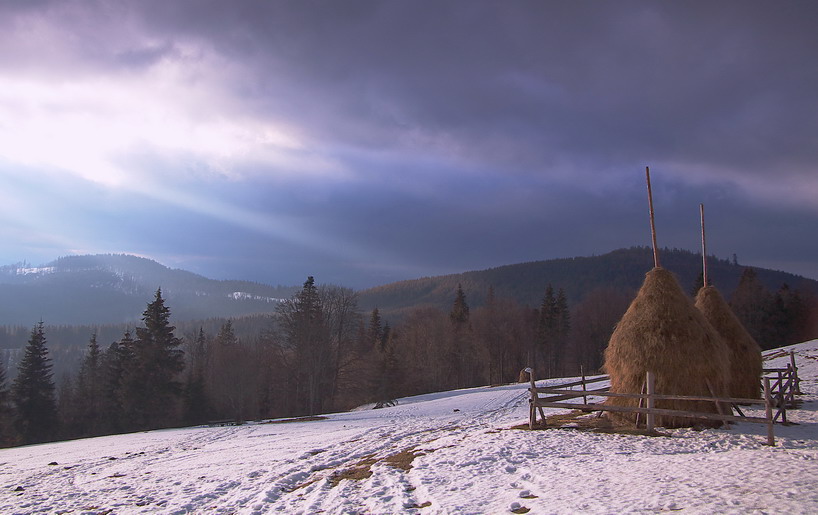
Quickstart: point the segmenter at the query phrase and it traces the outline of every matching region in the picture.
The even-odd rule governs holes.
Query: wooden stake
[[[652,199],[652,192],[650,178],[649,167],[646,167],[646,175],[648,194],[649,205],[650,221],[652,241],[654,260],[655,267],[660,267],[655,227],[653,202]]]
[[[768,431],[767,440],[767,445],[771,446],[775,446],[772,410],[772,398],[770,384],[770,380],[767,376],[763,378],[765,407]]]
[[[703,287],[708,286],[708,281],[706,253],[705,221],[704,216],[704,208],[703,204],[700,204],[701,233],[702,250],[703,272]]]
[[[646,407],[648,410],[652,410],[655,408],[653,395],[655,394],[655,375],[648,370],[646,378],[646,394],[647,392]],[[648,411],[646,418],[646,430],[651,433],[655,427],[655,414],[651,411]]]

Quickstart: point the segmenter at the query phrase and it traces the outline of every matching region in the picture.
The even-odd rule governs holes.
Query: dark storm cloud
[[[513,171],[550,169],[562,159],[585,161],[592,165],[658,160],[705,163],[749,173],[805,174],[813,171],[818,114],[814,93],[818,86],[818,68],[808,65],[818,45],[818,10],[810,3],[619,2],[615,4],[520,2],[510,3],[456,2],[425,4],[411,2],[277,3],[165,3],[144,7],[146,19],[164,31],[202,39],[232,58],[246,63],[249,74],[236,79],[236,90],[255,98],[248,105],[265,108],[271,115],[296,117],[327,141],[357,146],[438,152],[480,163],[489,161]]]

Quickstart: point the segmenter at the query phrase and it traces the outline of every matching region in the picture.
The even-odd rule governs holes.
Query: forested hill
[[[118,323],[138,321],[157,288],[161,287],[176,320],[206,319],[212,317],[231,317],[272,311],[278,299],[290,297],[298,288],[277,287],[246,281],[224,281],[212,280],[190,272],[169,268],[153,260],[129,255],[86,255],[60,258],[39,268],[23,263],[0,267],[0,325],[18,325],[29,327],[41,319],[48,325],[72,325]]]
[[[495,296],[512,298],[524,305],[538,308],[549,283],[556,289],[563,288],[571,305],[579,302],[591,291],[602,288],[609,288],[627,294],[633,294],[641,286],[645,275],[653,266],[653,251],[645,246],[614,251],[598,256],[557,259],[510,265],[484,270],[398,282],[366,290],[360,293],[360,304],[365,309],[379,308],[380,313],[392,318],[399,318],[409,308],[421,305],[428,305],[447,310],[451,307],[458,284],[461,284],[471,307],[481,306],[490,287],[494,287]],[[675,274],[686,291],[691,291],[702,268],[701,255],[679,249],[663,249],[660,254],[662,266]],[[728,298],[735,289],[745,266],[722,259],[708,257],[708,272],[710,281]],[[784,284],[818,293],[818,281],[784,272],[755,268],[758,277],[769,290],[776,291]]]

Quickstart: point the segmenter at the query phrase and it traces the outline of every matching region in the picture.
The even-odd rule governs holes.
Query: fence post
[[[532,431],[535,427],[536,421],[536,401],[538,397],[536,390],[536,387],[533,370],[529,367],[524,370],[529,374],[530,384],[530,417],[529,426]]]
[[[796,395],[801,395],[802,393],[800,390],[800,379],[797,372],[798,368],[796,365],[794,354],[794,351],[790,351],[790,360],[794,376],[794,389],[793,393]]]
[[[581,378],[582,384],[582,388],[583,392],[587,392],[586,382],[586,378],[583,367],[584,366],[580,365]],[[583,396],[583,404],[587,405],[588,404],[587,400],[587,396]]]
[[[775,446],[772,411],[773,411],[770,383],[770,377],[764,377],[764,395],[766,411],[766,415],[768,428],[767,445],[771,446]]]
[[[653,432],[655,425],[655,415],[652,410],[654,409],[654,400],[653,396],[655,393],[654,389],[655,385],[655,375],[650,371],[648,370],[646,380],[646,389],[647,393],[646,406],[649,411],[648,412],[646,418],[646,430],[649,432]]]

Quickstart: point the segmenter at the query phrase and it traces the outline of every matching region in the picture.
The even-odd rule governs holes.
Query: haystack
[[[726,396],[730,369],[729,351],[719,335],[685,294],[674,276],[667,270],[657,267],[648,273],[642,287],[615,329],[605,353],[604,369],[611,377],[611,393],[641,393],[648,370],[655,374],[655,390],[656,394],[675,395],[712,396],[710,386],[716,396]],[[718,413],[715,403],[707,401],[656,401],[655,408]],[[718,426],[722,423],[682,417],[656,416],[656,425],[668,428],[701,425]],[[605,403],[624,406],[638,406],[638,400],[610,397]],[[634,423],[636,415],[610,412],[610,416],[620,422]]]
[[[719,333],[730,352],[730,379],[728,390],[730,397],[756,399],[761,398],[760,383],[763,368],[761,351],[760,347],[742,325],[720,293],[712,285],[700,289],[696,297],[695,305],[708,321]]]

